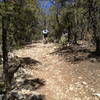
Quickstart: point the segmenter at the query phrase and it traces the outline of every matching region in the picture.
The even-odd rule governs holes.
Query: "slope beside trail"
[[[82,70],[83,72],[78,71],[78,64],[75,65],[64,61],[64,58],[56,54],[53,54],[53,53],[57,47],[55,44],[51,43],[46,44],[40,43],[34,43],[30,45],[29,45],[24,48],[17,50],[14,52],[17,56],[22,57],[30,57],[30,58],[35,60],[39,62],[39,64],[33,65],[30,67],[26,67],[27,71],[25,72],[32,77],[31,78],[35,79],[36,78],[40,79],[44,81],[44,86],[41,87],[33,91],[39,94],[44,95],[46,100],[98,100],[100,99],[92,94],[96,91],[95,90],[93,86],[89,87],[90,86],[88,81],[89,77],[88,72],[87,74],[88,70],[86,73],[83,73],[85,69]],[[91,79],[93,77],[90,77],[91,81],[95,81]],[[88,78],[87,76],[88,74]]]

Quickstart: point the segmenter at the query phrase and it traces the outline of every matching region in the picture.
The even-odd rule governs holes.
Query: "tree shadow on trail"
[[[42,64],[42,63],[29,57],[23,57],[25,58],[21,58],[21,63],[24,65],[33,65]]]
[[[52,54],[57,54],[64,57],[66,61],[73,63],[79,62],[83,61],[88,60],[92,62],[96,62],[95,61],[99,62],[100,60],[100,55],[96,55],[98,54],[92,52],[91,50],[81,46],[82,45],[71,45],[73,46],[69,46],[61,47],[56,49],[55,52],[51,53]]]
[[[99,63],[100,61],[100,53],[92,52],[88,55],[88,58],[95,58]]]
[[[45,100],[45,95],[40,94],[36,95],[35,94],[32,96],[29,95],[25,96],[26,98],[23,97],[23,94],[20,94],[20,95],[16,93],[12,93],[10,97],[9,95],[9,100]],[[18,97],[19,95],[20,99]]]
[[[28,45],[25,47],[30,48],[35,48],[37,46],[35,45]]]
[[[45,96],[43,95],[37,95],[39,96],[33,95],[35,96],[32,96],[30,100],[44,100],[45,98]]]
[[[21,86],[26,86],[24,87],[28,86],[28,90],[30,87],[32,90],[36,90],[44,86],[45,85],[45,81],[44,80],[39,78],[34,78],[36,79],[25,79]]]
[[[9,67],[8,71],[10,79],[12,79],[15,72],[16,73],[20,67],[27,67],[25,66],[29,67],[27,66],[31,67],[29,66],[34,65],[40,64],[42,63],[29,57],[23,57],[25,58],[17,57],[13,57],[15,58],[11,58],[9,62]]]

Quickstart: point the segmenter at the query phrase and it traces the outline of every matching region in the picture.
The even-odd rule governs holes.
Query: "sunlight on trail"
[[[88,89],[87,83],[85,84],[82,83],[82,79],[79,79],[73,72],[74,70],[72,69],[74,65],[69,63],[64,62],[63,58],[57,55],[52,54],[50,53],[54,52],[57,47],[55,44],[52,43],[50,44],[37,43],[29,45],[22,49],[14,51],[15,55],[16,55],[20,57],[29,57],[36,60],[37,61],[41,63],[41,64],[34,65],[30,68],[28,68],[24,69],[24,72],[29,75],[30,75],[34,78],[38,78],[46,80],[45,81],[45,85],[41,88],[35,91],[41,94],[45,95],[46,100],[80,100],[100,100],[94,96],[92,96],[92,93],[90,89]]]

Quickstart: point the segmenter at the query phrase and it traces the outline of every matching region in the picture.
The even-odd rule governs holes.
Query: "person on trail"
[[[47,42],[48,33],[49,31],[47,29],[42,31],[44,41],[45,41],[46,44]]]

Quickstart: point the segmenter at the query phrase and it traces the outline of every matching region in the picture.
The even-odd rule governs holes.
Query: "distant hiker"
[[[42,31],[44,42],[47,43],[48,32],[49,32],[47,29]]]

